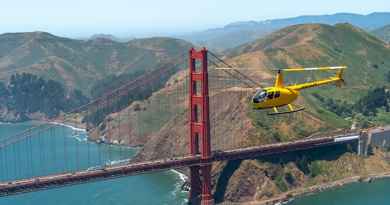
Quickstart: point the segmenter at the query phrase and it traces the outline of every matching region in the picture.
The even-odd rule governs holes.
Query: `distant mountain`
[[[119,42],[124,42],[124,41],[110,34],[94,34],[96,35],[92,35],[89,39],[90,40],[97,40],[102,39],[114,41]]]
[[[390,24],[388,25],[387,25],[378,29],[374,30],[375,31],[371,32],[379,38],[389,43],[390,43]]]
[[[212,48],[221,50],[238,46],[238,45],[252,41],[264,36],[272,32],[285,27],[298,24],[317,23],[328,24],[333,25],[339,23],[349,23],[364,29],[367,30],[371,30],[379,28],[390,23],[390,13],[374,13],[367,15],[363,15],[348,13],[339,13],[331,15],[324,15],[302,16],[291,18],[267,20],[263,21],[252,21],[232,23],[220,28],[211,29],[182,36],[182,38],[196,44],[203,45]]]
[[[124,74],[139,73],[158,68],[162,63],[177,62],[181,60],[185,60],[181,55],[186,53],[191,44],[181,40],[170,38],[156,38],[138,39],[123,43],[112,41],[111,39],[101,38],[86,41],[69,39],[56,36],[43,32],[33,32],[31,33],[9,33],[0,35],[0,80],[8,80],[11,74],[25,72],[39,75],[47,79],[52,79],[61,82],[69,88],[77,88],[88,94],[95,83],[109,76],[113,76]]]

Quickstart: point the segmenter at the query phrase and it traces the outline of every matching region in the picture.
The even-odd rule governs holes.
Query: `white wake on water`
[[[182,189],[182,185],[188,180],[188,177],[184,174],[174,169],[170,169],[170,171],[176,175],[181,180],[177,180],[177,182],[175,184],[175,188],[171,193],[172,196],[177,199],[182,198],[182,194],[183,195],[188,192]],[[187,204],[187,198],[183,198],[185,199],[182,202],[182,204]]]
[[[106,166],[110,166],[114,165],[123,164],[129,163],[131,160],[132,159],[122,159],[118,160],[113,160],[106,162]]]
[[[74,126],[69,124],[63,123],[52,121],[48,123],[56,125],[58,125],[62,126],[67,127],[73,130],[73,131],[86,132],[86,129],[77,127]]]
[[[76,134],[73,134],[69,137],[75,138],[77,141],[82,142],[87,142],[88,140],[88,136],[84,133],[79,133],[81,134],[74,133]]]
[[[2,124],[6,125],[10,125],[14,123],[9,122],[1,122],[0,120],[0,125],[4,125]]]
[[[174,169],[169,170],[171,171],[179,176],[179,177],[182,182],[186,182],[188,179],[188,177],[184,174]]]
[[[80,142],[84,142],[88,141],[88,137],[86,129],[77,127],[74,126],[69,124],[63,123],[52,121],[48,123],[51,124],[58,125],[60,126],[70,128],[73,132],[71,136],[69,137],[72,137],[76,139],[76,140]]]
[[[103,165],[92,166],[86,169],[89,171],[102,169],[107,166],[117,165],[120,164],[125,164],[130,162],[132,160],[130,159],[123,159],[119,160],[113,160],[105,162],[105,164]]]

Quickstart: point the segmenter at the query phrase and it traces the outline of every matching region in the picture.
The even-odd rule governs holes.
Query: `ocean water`
[[[390,185],[390,179],[383,179],[368,183],[365,182],[361,183],[355,183],[336,188],[319,193],[314,194],[306,196],[299,198],[288,204],[289,205],[389,205],[390,203],[389,189]]]
[[[85,132],[65,126],[58,126],[42,134],[33,137],[10,146],[5,149],[0,150],[0,181],[4,181],[17,178],[24,178],[33,176],[42,175],[74,170],[92,168],[106,164],[119,163],[125,161],[135,155],[136,150],[117,146],[92,143],[86,140],[87,137]],[[75,204],[80,205],[151,205],[155,204],[178,205],[185,204],[187,193],[180,190],[183,181],[183,177],[173,171],[165,171],[156,173],[132,176],[105,181],[84,184],[24,194],[0,198],[0,205],[71,205]],[[0,124],[0,140],[12,134],[17,133],[30,127],[38,122],[27,122],[29,123],[5,124]]]

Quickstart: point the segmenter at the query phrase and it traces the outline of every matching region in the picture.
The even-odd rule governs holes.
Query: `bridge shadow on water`
[[[270,163],[274,165],[284,166],[287,164],[292,162],[295,163],[299,170],[300,170],[306,175],[310,174],[309,165],[314,161],[331,161],[336,160],[344,154],[348,152],[353,153],[357,153],[357,143],[353,143],[349,144],[341,144],[317,148],[315,148],[308,150],[303,150],[283,153],[266,156],[250,159],[247,160],[256,160],[260,162],[266,163]],[[243,160],[232,160],[228,161],[221,171],[221,173],[217,180],[216,185],[214,196],[216,203],[220,203],[224,201],[225,196],[229,183],[230,179],[239,168]]]

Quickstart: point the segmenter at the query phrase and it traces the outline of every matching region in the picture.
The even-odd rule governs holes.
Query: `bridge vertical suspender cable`
[[[1,173],[5,173],[4,170],[4,164],[3,153],[3,149],[0,149],[0,167]],[[3,179],[3,175],[0,175],[1,182]]]
[[[0,156],[1,154],[0,158],[1,162],[0,160],[1,166],[1,173],[5,173],[6,171],[5,165],[6,163],[4,155],[5,151],[4,149],[0,149]],[[6,179],[5,174],[2,174],[1,176],[3,181],[4,180]]]
[[[56,137],[55,132],[52,130],[56,127],[49,127],[49,131],[48,129],[49,134],[50,138],[49,136],[46,140],[47,148],[46,154],[47,153],[46,157],[46,161],[50,163],[49,164],[47,168],[47,173],[50,173],[51,170],[54,165],[54,162],[51,160],[54,154],[56,147],[56,146],[52,144],[54,138],[55,139]]]
[[[91,152],[90,154],[91,150],[90,145],[91,144],[89,139],[88,137],[88,133],[90,129],[89,124],[88,120],[83,119],[85,120],[84,124],[85,122],[85,132],[86,132],[85,134],[87,146],[87,165],[86,165],[88,168],[92,166],[93,163],[91,163]],[[89,114],[89,109],[87,109],[86,112],[87,114],[85,115],[89,116],[90,112]]]
[[[106,140],[107,146],[107,152],[105,162],[108,166],[110,164],[111,160],[111,146],[110,144],[112,139],[111,138],[111,133],[112,127],[111,129],[112,123],[112,121],[110,117],[106,124],[107,130],[106,134],[107,136],[107,142]],[[111,108],[111,103],[110,98],[107,97],[106,100],[106,113],[109,113]]]
[[[15,161],[15,163],[17,166],[15,170],[15,175],[21,177],[22,177],[22,167],[18,166],[19,164],[20,166],[19,154],[21,153],[19,152],[20,148],[19,146],[14,146],[15,154],[13,157]]]
[[[11,158],[12,163],[13,161],[14,167],[13,173],[16,177],[19,173],[19,170],[17,168],[17,163],[15,159],[16,159],[17,152],[16,154],[16,148],[15,144],[11,146],[13,152],[13,156]]]
[[[6,174],[7,172],[7,163],[6,154],[6,150],[4,149],[0,149],[1,151],[2,156],[1,159],[3,163],[2,162],[3,172],[1,173],[4,173],[4,180],[8,179],[7,178]]]
[[[40,147],[40,148],[42,155],[42,164],[43,164],[42,168],[42,172],[40,173],[44,173],[46,176],[48,173],[48,168],[49,164],[46,160],[46,155],[48,148],[47,150],[46,144],[46,140],[51,137],[50,134],[51,133],[46,133],[46,135],[45,136],[45,132],[49,131],[48,130],[44,130],[46,131],[42,131],[40,138],[41,138],[42,144]],[[18,143],[14,144],[17,145],[17,144]]]
[[[81,166],[80,165],[80,142],[81,140],[78,132],[75,131],[77,130],[72,129],[72,134],[75,140],[74,141],[76,149],[75,154],[76,158],[75,156],[76,170],[79,170]]]
[[[7,168],[8,163],[6,155],[7,150],[3,149],[1,149],[3,153],[2,154],[2,161],[4,162],[3,166],[4,170],[3,174],[4,172],[4,180],[5,180],[9,179],[7,178],[8,166]]]
[[[68,167],[70,163],[67,161],[71,161],[69,160],[70,156],[68,156],[67,141],[66,133],[64,128],[62,126],[61,129],[61,133],[63,140],[63,152],[64,160],[63,169],[65,173],[68,169]]]
[[[119,148],[119,159],[122,160],[123,158],[122,154],[123,154],[122,140],[121,129],[121,119],[122,121],[121,116],[122,118],[121,113],[123,112],[119,111],[118,112],[118,116],[117,131],[118,134],[117,135],[118,140],[117,140]],[[117,105],[117,110],[120,110],[119,109],[119,104],[118,106],[119,102]]]
[[[30,148],[26,152],[28,156],[26,159],[27,159],[29,166],[29,168],[31,175],[30,174],[31,177],[34,176],[34,172],[33,159],[33,155],[32,157],[33,153],[32,146],[31,137],[28,137],[27,140],[28,144],[28,148]],[[31,135],[31,131],[28,131],[27,134],[30,135]],[[0,150],[5,150],[3,149],[2,149]]]
[[[131,120],[132,120],[130,114],[131,114],[130,110],[132,109],[128,108],[127,113],[127,117],[128,121],[127,126],[128,130],[127,128],[128,131],[126,132],[128,133],[127,138],[128,136],[127,142],[128,140],[127,145],[129,146],[131,145],[131,141],[130,138],[133,132],[133,130]]]

